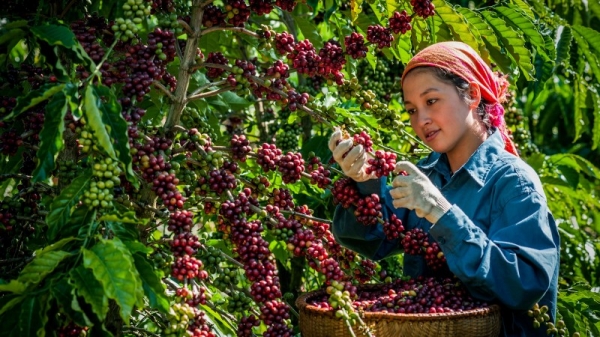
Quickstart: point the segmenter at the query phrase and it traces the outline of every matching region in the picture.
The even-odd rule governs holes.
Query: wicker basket
[[[371,329],[372,336],[381,337],[497,337],[500,332],[500,309],[498,305],[492,305],[487,308],[471,310],[462,312],[429,314],[403,314],[364,312],[363,322]],[[300,312],[299,323],[301,332],[303,337],[352,337],[351,333],[343,320],[336,318],[333,311],[319,308],[306,304],[311,298],[325,294],[324,289],[302,295],[297,299],[296,304]],[[360,332],[358,328],[353,328],[356,337],[366,337],[367,335]]]

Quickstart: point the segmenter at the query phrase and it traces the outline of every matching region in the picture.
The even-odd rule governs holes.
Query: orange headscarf
[[[408,63],[402,75],[402,84],[406,75],[413,69],[417,67],[424,66],[435,67],[443,69],[459,76],[468,82],[474,82],[478,84],[481,91],[482,99],[487,103],[486,107],[492,126],[496,127],[500,131],[505,144],[505,149],[514,155],[519,156],[516,148],[509,136],[504,117],[504,109],[502,104],[505,100],[506,91],[509,85],[505,77],[496,75],[483,60],[476,51],[466,44],[452,41],[453,42],[440,42],[427,47],[415,55]]]

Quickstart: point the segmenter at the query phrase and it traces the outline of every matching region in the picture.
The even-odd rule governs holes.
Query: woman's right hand
[[[334,159],[340,166],[345,175],[357,182],[363,182],[367,180],[377,178],[374,174],[368,174],[365,172],[367,165],[368,155],[362,145],[353,146],[353,138],[343,139],[343,135],[340,129],[336,128],[329,140],[329,149],[332,151]]]

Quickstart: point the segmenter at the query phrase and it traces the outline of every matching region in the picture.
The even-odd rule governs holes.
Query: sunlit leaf
[[[461,41],[467,44],[477,51],[479,49],[480,45],[478,41],[466,22],[464,17],[461,13],[457,11],[448,3],[444,0],[433,0],[433,4],[435,5],[435,10],[436,16],[439,16],[444,23],[448,26],[455,40]]]
[[[502,19],[493,12],[488,10],[481,11],[481,13],[485,19],[495,31],[513,59],[522,71],[527,80],[532,80],[535,72],[531,58],[531,53],[525,46],[525,42],[522,35],[511,27]]]

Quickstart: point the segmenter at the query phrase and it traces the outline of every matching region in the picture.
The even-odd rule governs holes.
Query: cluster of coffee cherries
[[[151,14],[151,7],[147,1],[143,0],[128,0],[122,6],[124,18],[117,18],[111,28],[116,33],[120,33],[120,39],[124,42],[135,39],[136,35],[139,31],[138,24],[141,24],[144,19]]]
[[[377,288],[368,288],[358,289],[355,298],[352,303],[353,309],[369,312],[378,312],[406,314],[423,313],[445,313],[460,312],[489,307],[488,303],[476,300],[470,296],[464,285],[454,278],[417,277],[419,278],[405,280],[399,279],[391,283],[387,283]],[[309,299],[309,304],[320,308],[333,309],[331,295],[324,295]]]
[[[397,156],[395,153],[378,150],[374,153],[374,158],[370,158],[368,161],[369,166],[366,168],[365,172],[368,174],[374,173],[378,177],[382,177],[388,175],[395,170]]]
[[[77,337],[88,334],[87,333],[88,327],[83,327],[79,326],[73,322],[72,321],[65,325],[66,326],[60,328],[57,332],[58,337]]]
[[[358,314],[354,309],[353,304],[353,300],[356,296],[356,288],[352,287],[353,293],[346,289],[348,284],[344,282],[332,281],[330,286],[325,289],[328,296],[328,303],[335,312],[335,318],[342,319],[349,321],[351,325],[356,325],[360,318]],[[314,305],[318,303],[311,303]]]
[[[408,230],[404,233],[404,236],[401,240],[401,244],[407,254],[424,256],[427,265],[433,270],[440,271],[438,270],[447,269],[446,259],[438,243],[431,240],[429,235],[423,230],[419,228]]]
[[[112,202],[114,198],[114,187],[119,186],[121,182],[120,178],[121,170],[119,166],[119,162],[109,157],[106,158],[100,159],[92,166],[94,178],[90,184],[89,189],[84,192],[83,203],[89,207],[100,208],[111,208],[113,204]]]
[[[187,334],[195,336],[215,337],[214,333],[210,332],[208,325],[204,318],[204,313],[184,302],[185,303],[176,303],[171,306],[167,317],[168,323],[167,327],[162,331],[166,337],[177,337]],[[197,328],[198,333],[195,332]]]
[[[546,329],[546,333],[549,335],[555,335],[560,337],[569,336],[569,332],[563,320],[559,320],[555,325],[551,320],[549,312],[549,308],[546,304],[541,306],[537,303],[527,312],[528,316],[533,318],[533,327],[537,329],[544,325],[545,325]],[[580,332],[574,332],[571,337],[580,337]]]
[[[431,16],[435,15],[435,7],[431,0],[411,0],[411,5],[413,6],[413,10],[415,14],[425,19]]]
[[[390,28],[387,28],[380,25],[372,25],[368,27],[367,34],[367,40],[371,43],[376,45],[380,49],[386,48],[390,47],[394,37]]]

